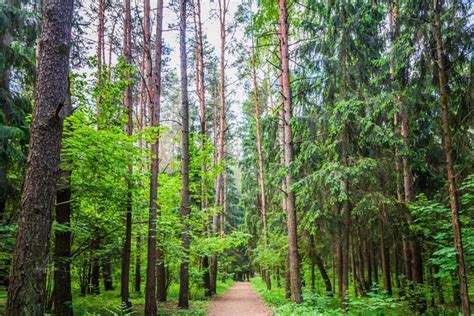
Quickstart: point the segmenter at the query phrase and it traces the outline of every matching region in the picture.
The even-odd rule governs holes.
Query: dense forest
[[[471,315],[470,301],[474,301],[474,4],[466,0],[0,0],[0,315],[206,315],[214,300],[236,284],[249,283],[275,315]],[[241,315],[229,311],[219,315]]]

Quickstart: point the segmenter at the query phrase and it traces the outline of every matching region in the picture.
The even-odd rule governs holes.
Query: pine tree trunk
[[[132,184],[131,179],[133,171],[130,164],[128,167],[129,176],[126,181],[127,183],[127,201],[125,221],[125,238],[122,253],[121,278],[121,299],[122,303],[127,309],[131,308],[131,303],[129,300],[129,283],[130,273],[131,251],[132,225]],[[131,57],[132,33],[130,0],[125,0],[125,23],[123,39],[124,45],[124,52],[125,62],[130,65],[132,61]],[[131,84],[125,89],[124,102],[124,106],[128,112],[127,135],[131,136],[133,132],[133,117],[132,88]],[[130,72],[126,76],[131,77]]]
[[[282,86],[282,92],[284,108],[284,119],[283,123],[285,144],[284,149],[285,165],[288,169],[294,158],[292,132],[290,122],[292,118],[292,95],[290,81],[289,54],[288,39],[288,17],[286,4],[286,0],[279,0],[279,32],[280,42]],[[300,269],[298,253],[297,234],[297,223],[295,203],[295,193],[292,189],[293,179],[292,172],[288,170],[285,178],[287,191],[286,190],[287,200],[286,206],[287,214],[288,242],[290,269],[291,293],[291,300],[299,304],[302,300],[300,278]]]
[[[158,248],[156,253],[157,263],[156,273],[157,281],[157,300],[160,302],[165,302],[167,299],[167,291],[165,263],[165,260],[163,251],[159,248]]]
[[[187,67],[186,44],[186,0],[180,0],[180,63],[181,85],[181,97],[182,137],[182,188],[181,215],[183,224],[182,239],[182,247],[184,254],[181,262],[180,271],[180,285],[178,306],[185,309],[189,308],[189,273],[188,269],[189,263],[189,248],[190,244],[189,227],[188,221],[190,213],[189,173],[189,111],[188,88]]]
[[[56,183],[59,171],[60,153],[63,121],[62,108],[66,105],[68,92],[69,56],[71,41],[71,34],[73,7],[73,0],[44,0],[42,26],[42,34],[39,46],[39,62],[38,66],[35,96],[35,106],[32,118],[30,137],[30,142],[26,174],[21,201],[21,212],[8,293],[7,307],[5,312],[6,316],[41,315],[45,312],[46,275],[48,265],[49,241],[51,232],[52,216],[56,191]]]
[[[157,311],[156,300],[156,260],[157,238],[156,232],[157,220],[157,199],[159,164],[159,142],[157,137],[151,146],[151,165],[150,188],[149,212],[148,231],[147,258],[146,283],[145,286],[145,315],[156,315]],[[150,44],[151,40],[150,5],[150,0],[144,0],[144,17],[143,28],[144,32],[143,36],[144,38],[145,76],[144,80],[145,90],[145,100],[147,100],[151,111],[151,126],[155,127],[159,126],[157,106],[154,102],[152,79],[152,64]]]
[[[255,111],[256,131],[257,141],[258,163],[259,169],[258,176],[258,180],[260,188],[260,196],[261,210],[262,224],[264,247],[267,248],[268,246],[268,241],[267,218],[267,214],[265,184],[265,179],[264,166],[262,144],[260,122],[260,106],[258,89],[256,69],[256,61],[255,50],[253,40],[252,43],[252,72],[254,101]],[[271,279],[270,270],[266,267],[264,267],[266,272],[265,276],[265,282],[268,290],[272,289],[271,288]]]
[[[71,257],[72,235],[70,230],[57,230],[55,234],[54,263],[54,313],[57,315],[62,315],[66,316],[73,315],[72,300],[71,271]],[[64,171],[64,179],[61,180],[65,183],[60,182],[56,197],[56,219],[57,223],[66,227],[70,228],[71,204],[71,190],[69,182],[70,172]]]
[[[200,130],[202,139],[201,146],[201,150],[204,150],[207,142],[207,128],[205,102],[205,85],[204,64],[203,41],[201,15],[201,4],[200,0],[196,0],[194,4],[194,15],[196,27],[196,67],[197,87],[199,102],[200,124],[201,130]],[[201,209],[208,215],[208,196],[207,198],[208,184],[205,177],[207,170],[207,165],[203,162],[202,169],[203,178],[201,181]],[[205,256],[203,259],[203,279],[205,291],[205,296],[209,297],[212,295],[210,278],[209,261],[209,257]],[[206,225],[207,234],[210,230],[209,222]]]
[[[461,223],[459,217],[459,213],[460,209],[456,181],[456,175],[454,167],[454,158],[449,121],[448,94],[448,81],[445,66],[445,57],[441,33],[442,23],[441,25],[442,3],[438,0],[433,0],[433,18],[434,16],[433,32],[436,44],[437,59],[439,86],[441,101],[441,111],[443,130],[446,165],[448,181],[449,196],[452,218],[452,227],[454,235],[454,245],[457,255],[458,273],[460,288],[460,294],[462,311],[465,316],[470,314],[470,308],[467,279],[462,238]]]
[[[154,84],[154,89],[153,93],[154,101],[153,103],[157,110],[157,126],[160,126],[161,112],[161,88],[162,50],[163,16],[164,0],[157,0],[157,15],[155,39],[155,57],[154,62],[155,64],[153,72]],[[156,270],[157,282],[157,297],[160,302],[166,301],[167,297],[167,286],[165,268],[165,256],[163,251],[160,246],[157,249],[156,256],[157,266]],[[157,216],[161,216],[159,208],[158,207]],[[159,139],[156,146],[159,147]]]

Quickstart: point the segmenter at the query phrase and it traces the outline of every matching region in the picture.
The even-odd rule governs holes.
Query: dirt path
[[[272,314],[271,309],[264,305],[262,300],[248,282],[236,282],[225,294],[214,299],[208,312],[208,316],[266,316]]]

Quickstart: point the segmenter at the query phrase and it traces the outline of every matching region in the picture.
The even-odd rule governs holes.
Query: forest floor
[[[207,316],[244,316],[253,315],[258,316],[271,315],[272,313],[271,309],[265,305],[262,299],[257,294],[248,282],[236,282],[225,294],[214,299],[208,312]]]

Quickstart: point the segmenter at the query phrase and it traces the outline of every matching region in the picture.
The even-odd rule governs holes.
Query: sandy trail
[[[207,315],[210,316],[266,316],[272,314],[271,309],[264,305],[262,300],[248,282],[236,282],[225,294],[214,299]]]

